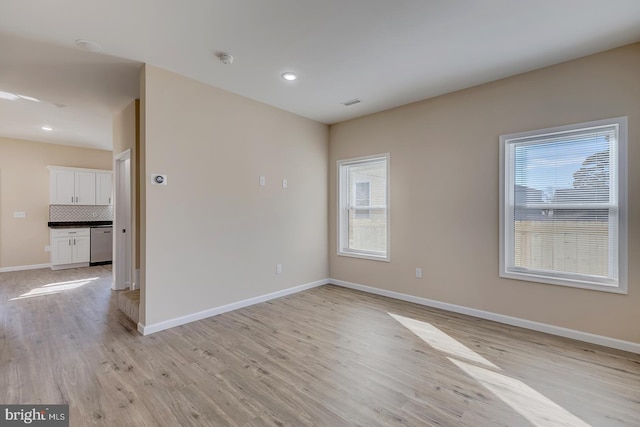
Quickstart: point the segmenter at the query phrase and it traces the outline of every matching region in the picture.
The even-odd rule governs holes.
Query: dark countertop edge
[[[87,228],[99,226],[112,226],[114,221],[79,221],[77,222],[48,222],[48,228]]]

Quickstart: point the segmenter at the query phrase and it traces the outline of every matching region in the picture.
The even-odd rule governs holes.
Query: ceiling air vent
[[[361,102],[361,100],[357,98],[354,99],[342,102],[343,105],[346,106],[350,106]]]

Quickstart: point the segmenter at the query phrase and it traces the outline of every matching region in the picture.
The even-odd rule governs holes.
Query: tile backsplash
[[[101,205],[97,206],[87,205],[50,205],[49,210],[49,222],[64,222],[93,221],[113,221],[113,205]]]

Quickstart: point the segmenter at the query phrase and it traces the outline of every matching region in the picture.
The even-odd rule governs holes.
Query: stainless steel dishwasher
[[[110,264],[112,261],[113,241],[112,226],[98,226],[91,228],[90,253],[90,265]]]

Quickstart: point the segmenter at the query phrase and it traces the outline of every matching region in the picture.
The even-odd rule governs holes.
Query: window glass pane
[[[349,174],[350,188],[354,189],[351,195],[350,202],[348,224],[349,231],[348,242],[350,249],[384,253],[386,249],[387,224],[386,215],[386,159],[379,159],[355,164],[349,166]],[[368,207],[363,209],[357,207]]]
[[[355,206],[370,206],[370,182],[356,182],[355,202]]]
[[[609,275],[609,244],[610,240],[609,211],[605,209],[582,210],[578,209],[546,210],[516,209],[514,227],[515,251],[514,267],[523,269],[591,275],[607,278]]]
[[[556,137],[551,141],[542,140],[536,143],[517,143],[514,148],[515,204],[538,203],[608,203],[610,191],[610,146],[615,135],[609,128],[598,132],[589,132],[584,135],[574,134],[567,136],[565,141]]]
[[[387,233],[386,231],[387,217],[385,208],[373,208],[368,210],[354,209],[349,212],[349,248],[353,250],[360,250],[373,252],[386,253],[386,243]]]

